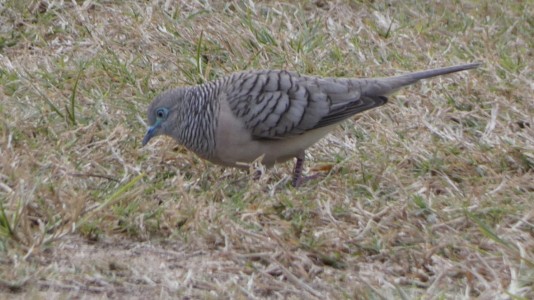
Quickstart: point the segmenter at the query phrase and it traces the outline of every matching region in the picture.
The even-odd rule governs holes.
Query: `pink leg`
[[[302,179],[302,175],[304,160],[305,157],[304,152],[296,157],[296,161],[293,174],[293,178],[292,183],[293,187],[297,187],[301,185],[303,180]]]
[[[315,179],[324,176],[323,174],[316,174],[308,176],[304,176],[302,175],[305,156],[304,152],[296,156],[296,161],[294,169],[293,177],[292,182],[293,187],[298,187],[302,185],[309,180]]]

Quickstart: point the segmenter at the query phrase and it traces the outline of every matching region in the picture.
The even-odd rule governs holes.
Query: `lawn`
[[[325,1],[123,1],[3,0],[0,9],[0,298],[21,299],[171,299],[534,299],[534,7],[533,1]],[[199,84],[245,69],[283,69],[325,77],[381,77],[470,62],[483,63],[478,69],[426,80],[395,93],[387,105],[350,118],[307,152],[306,173],[324,175],[296,189],[291,186],[292,161],[267,170],[259,164],[250,164],[250,172],[218,166],[202,160],[167,137],[154,138],[145,148],[140,145],[146,129],[146,108],[155,96],[169,88]],[[250,175],[258,169],[264,171],[260,179]]]

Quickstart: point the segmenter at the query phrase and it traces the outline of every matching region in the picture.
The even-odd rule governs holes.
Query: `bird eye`
[[[164,119],[167,115],[168,110],[165,108],[161,108],[156,111],[156,117],[159,119]]]

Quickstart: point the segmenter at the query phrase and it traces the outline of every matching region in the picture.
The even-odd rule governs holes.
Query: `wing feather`
[[[246,128],[250,130],[252,136],[257,139],[281,139],[340,122],[360,112],[385,104],[387,100],[385,96],[362,95],[362,86],[371,83],[364,80],[334,79],[324,79],[299,75],[295,73],[284,71],[253,71],[234,75],[228,80],[224,92],[229,105],[236,117],[242,120]]]

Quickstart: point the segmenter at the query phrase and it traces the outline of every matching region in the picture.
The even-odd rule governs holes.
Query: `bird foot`
[[[258,181],[261,177],[263,173],[261,170],[255,170],[252,175],[252,179],[255,181]]]
[[[298,188],[296,187],[300,187],[305,184],[309,181],[321,178],[323,178],[327,175],[323,173],[316,173],[316,174],[305,176],[301,176],[298,178],[294,178],[292,182],[293,187]]]

